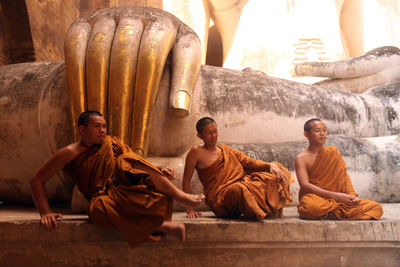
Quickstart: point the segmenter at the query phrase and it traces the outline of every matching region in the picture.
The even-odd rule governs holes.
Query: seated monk
[[[170,222],[172,213],[172,197],[183,204],[192,205],[200,204],[205,195],[190,195],[176,188],[169,180],[175,177],[173,169],[167,168],[159,168],[132,152],[131,148],[124,144],[117,138],[106,135],[106,121],[98,111],[86,111],[81,114],[78,121],[78,125],[81,138],[80,142],[71,144],[59,150],[40,167],[31,180],[32,195],[41,217],[41,224],[51,231],[57,227],[57,219],[62,217],[62,215],[51,211],[44,185],[57,171],[63,169],[69,174],[89,203],[88,215],[91,222],[107,228],[118,230],[132,248],[147,240],[158,240],[161,233],[172,234],[184,241],[185,235],[185,229],[183,224]]]
[[[183,190],[188,193],[191,192],[190,183],[195,168],[203,186],[206,197],[206,203],[217,217],[236,218],[242,215],[246,218],[261,220],[268,217],[281,217],[283,207],[292,201],[289,190],[289,186],[293,179],[289,171],[277,162],[271,163],[253,159],[247,156],[243,153],[229,146],[223,144],[217,145],[218,133],[216,122],[212,118],[206,117],[199,120],[196,125],[198,136],[205,144],[193,147],[187,154],[184,172],[183,183]],[[195,211],[192,205],[188,204],[186,208],[188,218],[195,218],[201,216],[201,213]]]
[[[381,205],[375,201],[359,199],[357,194],[354,190],[349,176],[346,171],[346,165],[340,153],[335,146],[324,147],[327,135],[327,129],[324,123],[319,119],[315,118],[307,121],[304,126],[304,134],[309,142],[308,148],[296,156],[295,161],[295,168],[298,181],[300,185],[298,213],[299,212],[301,218],[308,219],[327,219],[350,220],[359,220],[378,219],[382,216],[383,212]]]

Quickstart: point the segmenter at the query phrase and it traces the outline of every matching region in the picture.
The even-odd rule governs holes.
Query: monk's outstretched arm
[[[196,154],[194,149],[191,149],[187,154],[185,163],[184,172],[182,183],[182,187],[184,192],[191,194],[191,185],[190,185],[192,177],[194,173],[195,167],[197,163],[197,159]],[[201,213],[194,210],[193,206],[188,206],[187,204],[186,209],[188,218],[194,218],[201,217]]]
[[[280,180],[286,182],[284,183],[289,183],[290,179],[278,166],[273,163],[266,162],[261,160],[257,160],[252,158],[241,152],[235,149],[234,150],[235,156],[238,158],[242,165],[245,170],[256,171],[267,171],[277,176]]]
[[[52,178],[55,173],[63,168],[67,162],[71,159],[72,154],[70,152],[68,146],[59,150],[42,165],[33,176],[30,182],[33,200],[38,210],[41,217],[41,224],[45,226],[48,230],[52,230],[58,226],[57,222],[57,218],[62,218],[62,215],[51,211],[45,187],[46,182]]]
[[[297,178],[300,186],[302,190],[306,193],[312,193],[328,199],[333,199],[339,202],[345,203],[349,205],[353,205],[358,204],[359,200],[356,196],[345,193],[329,191],[319,187],[313,184],[309,183],[309,179],[307,171],[306,166],[305,160],[299,155],[295,159],[295,169]]]

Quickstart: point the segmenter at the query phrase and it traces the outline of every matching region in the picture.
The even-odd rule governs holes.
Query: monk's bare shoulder
[[[307,157],[307,150],[305,150],[296,155],[295,159],[296,163],[300,163],[304,162]]]
[[[45,182],[51,178],[55,173],[63,168],[67,164],[71,161],[80,153],[86,149],[88,149],[78,143],[74,143],[62,148],[57,151],[46,161],[42,165],[36,172],[33,176],[31,180],[39,180]]]
[[[193,147],[192,147],[188,154],[188,157],[190,154],[190,156],[195,158],[198,159],[203,154],[207,151],[205,150],[203,145],[198,145]]]
[[[301,186],[308,183],[308,172],[310,164],[310,153],[308,150],[304,150],[295,157],[295,168],[297,180],[299,181],[300,186]]]
[[[71,144],[66,146],[58,150],[53,156],[55,160],[61,164],[65,165],[66,164],[73,160],[76,156],[82,152],[87,149],[79,144],[80,143],[73,143]]]
[[[295,167],[304,167],[307,169],[314,164],[315,161],[317,156],[317,153],[312,153],[307,149],[297,155],[295,159]]]
[[[191,151],[199,152],[198,151],[203,149],[203,145],[198,145],[193,147],[192,146]]]
[[[201,152],[200,153],[201,146],[199,145],[197,146],[195,146],[190,149],[186,157],[186,162],[192,162],[196,165],[197,162],[200,154]]]

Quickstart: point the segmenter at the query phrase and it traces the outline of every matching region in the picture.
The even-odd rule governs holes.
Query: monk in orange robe
[[[363,200],[359,199],[357,194],[354,190],[349,176],[346,171],[346,165],[339,151],[334,146],[324,147],[327,135],[327,129],[324,123],[319,119],[315,118],[307,121],[304,126],[304,135],[309,141],[309,147],[298,155],[296,156],[295,163],[296,173],[300,186],[298,211],[301,218],[308,219],[328,219],[351,220],[358,220],[379,219],[383,213],[382,206],[377,202],[370,200]]]
[[[188,193],[191,192],[190,183],[195,168],[203,186],[206,197],[206,203],[217,217],[234,218],[243,215],[245,218],[261,220],[268,217],[281,217],[283,206],[292,202],[289,190],[289,186],[293,179],[289,171],[277,162],[269,163],[259,160],[252,159],[241,152],[233,148],[223,144],[217,146],[218,130],[215,122],[212,118],[206,117],[199,120],[196,125],[198,133],[198,137],[203,140],[204,145],[194,147],[188,152],[185,165],[183,181],[183,190]],[[194,218],[201,216],[201,213],[194,210],[193,206],[187,204],[187,217]]]
[[[185,204],[196,205],[204,199],[204,195],[190,195],[176,188],[169,180],[174,178],[174,171],[169,168],[159,168],[136,154],[118,139],[106,135],[106,125],[103,116],[96,111],[86,111],[80,115],[78,122],[81,141],[67,146],[59,150],[41,166],[31,180],[32,196],[41,216],[41,224],[50,230],[57,227],[57,218],[63,218],[61,214],[53,213],[50,208],[44,185],[58,170],[64,169],[72,178],[89,203],[88,215],[91,222],[107,228],[119,230],[131,247],[135,247],[147,240],[158,240],[162,233],[177,235],[183,242],[185,237],[185,229],[182,223],[170,222],[172,213],[172,198]]]

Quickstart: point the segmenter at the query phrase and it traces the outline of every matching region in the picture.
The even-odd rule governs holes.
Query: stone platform
[[[86,215],[72,214],[69,210],[61,209],[55,211],[63,213],[64,217],[55,232],[49,232],[39,225],[39,216],[34,208],[6,206],[0,204],[0,266],[172,266],[329,266],[342,266],[383,267],[400,266],[400,204],[383,204],[384,214],[381,221],[325,221],[299,220],[295,206],[285,208],[283,218],[265,220],[261,223],[251,221],[216,219],[211,212],[203,212],[203,217],[198,219],[187,219],[184,212],[174,212],[173,221],[185,222],[187,241],[183,244],[173,237],[167,237],[159,243],[146,243],[133,250],[128,247],[118,232],[105,230],[88,222]]]

